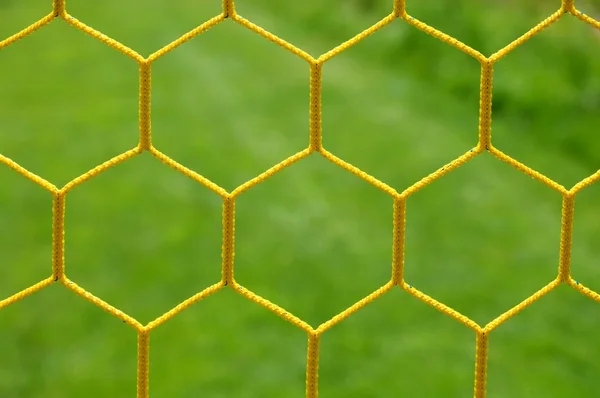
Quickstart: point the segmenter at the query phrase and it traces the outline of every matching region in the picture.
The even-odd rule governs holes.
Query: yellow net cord
[[[222,13],[209,20],[146,58],[117,41],[88,26],[67,13],[64,0],[53,0],[53,9],[50,14],[10,37],[0,42],[0,50],[59,18],[135,60],[140,67],[139,112],[140,143],[134,148],[100,165],[71,181],[61,188],[28,171],[12,160],[0,154],[0,162],[53,193],[53,251],[51,276],[1,301],[0,310],[53,283],[57,282],[133,327],[138,332],[137,378],[137,398],[148,398],[149,338],[151,331],[191,305],[225,287],[230,287],[246,298],[268,309],[307,333],[308,343],[306,374],[306,397],[315,398],[318,394],[319,339],[326,331],[397,286],[413,296],[472,329],[476,336],[476,352],[474,386],[474,397],[485,398],[488,336],[497,327],[561,284],[566,283],[589,298],[600,302],[600,295],[571,278],[570,271],[572,229],[575,197],[578,192],[600,179],[600,170],[576,184],[569,190],[549,178],[508,156],[491,144],[491,113],[493,64],[535,35],[556,22],[567,13],[600,30],[600,22],[577,10],[573,0],[563,0],[558,10],[519,38],[489,57],[407,14],[404,0],[395,0],[390,14],[358,35],[316,58],[249,21],[236,13],[233,0],[223,0]],[[315,151],[330,161],[385,192],[393,198],[393,257],[390,281],[336,316],[315,328],[284,309],[241,286],[234,278],[234,240],[235,200],[242,193],[309,155]],[[227,19],[239,24],[307,61],[310,71],[310,131],[308,148],[284,160],[230,192],[166,156],[152,145],[150,122],[150,87],[152,63],[180,45]],[[478,60],[481,64],[479,127],[478,143],[475,147],[401,192],[396,190],[332,154],[322,146],[321,115],[322,67],[324,63],[397,19],[400,19]],[[171,310],[145,325],[85,290],[66,276],[64,266],[64,222],[65,198],[70,190],[112,167],[143,152],[147,151],[164,163],[218,194],[223,200],[222,277],[220,281],[181,303]],[[486,150],[496,157],[560,193],[563,198],[559,264],[557,277],[533,295],[487,324],[482,326],[405,282],[403,274],[406,201],[409,196],[475,157]]]

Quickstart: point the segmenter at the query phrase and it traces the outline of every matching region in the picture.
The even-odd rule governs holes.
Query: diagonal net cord
[[[0,43],[0,49],[12,44],[56,19],[60,19],[131,58],[139,64],[139,142],[136,147],[105,162],[71,181],[61,188],[28,171],[12,160],[0,154],[0,162],[53,193],[53,247],[51,276],[7,298],[0,301],[0,310],[54,283],[60,283],[77,294],[133,327],[138,334],[137,398],[149,397],[149,345],[151,331],[188,307],[226,287],[231,288],[244,297],[268,309],[307,333],[306,398],[318,397],[318,372],[320,339],[323,333],[397,286],[413,296],[475,331],[476,351],[474,385],[474,398],[483,398],[486,394],[486,372],[489,334],[500,325],[564,282],[591,299],[600,302],[600,295],[574,280],[570,274],[571,247],[575,196],[583,189],[600,179],[600,171],[584,179],[568,190],[554,181],[505,154],[491,144],[491,117],[493,66],[497,61],[568,13],[600,31],[600,22],[576,10],[573,0],[563,0],[559,10],[499,51],[487,57],[450,36],[406,14],[405,0],[393,0],[392,12],[373,26],[317,58],[274,35],[236,13],[233,0],[223,0],[222,12],[146,58],[119,42],[88,26],[67,13],[64,0],[53,0],[51,13]],[[331,162],[373,185],[393,198],[393,257],[390,281],[352,306],[315,328],[277,305],[257,295],[237,283],[234,277],[234,241],[235,201],[239,195],[287,167],[313,154],[318,153]],[[293,53],[308,62],[310,77],[309,115],[310,119],[309,144],[306,149],[284,160],[230,192],[165,155],[153,146],[151,138],[151,66],[154,61],[226,19],[239,24]],[[329,60],[397,19],[409,24],[471,56],[481,63],[479,132],[477,146],[399,193],[395,189],[330,153],[322,145],[321,114],[322,65]],[[216,193],[223,199],[222,277],[220,281],[189,298],[161,316],[145,325],[88,292],[66,276],[64,264],[64,215],[67,195],[70,190],[99,174],[143,152],[147,151],[164,163]],[[427,185],[479,155],[486,150],[496,157],[560,193],[563,198],[559,264],[557,277],[537,292],[483,327],[451,308],[421,292],[404,281],[404,240],[407,198]]]

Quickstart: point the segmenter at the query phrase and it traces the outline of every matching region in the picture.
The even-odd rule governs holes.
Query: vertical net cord
[[[223,16],[226,18],[231,18],[235,17],[235,10],[234,1],[232,0],[223,0],[222,5],[223,12]]]
[[[138,331],[138,347],[137,370],[137,398],[149,398],[149,331],[143,328]]]
[[[315,332],[311,332],[308,336],[307,364],[306,379],[306,398],[318,398],[318,368],[319,356],[320,336],[321,335]]]
[[[488,349],[488,334],[484,331],[478,331],[476,335],[476,348],[475,371],[475,375],[474,398],[485,398],[486,394],[486,381],[487,371]]]
[[[311,152],[316,151],[321,151],[322,147],[322,117],[321,113],[322,103],[322,63],[314,62],[310,66],[310,96],[309,105],[310,111],[309,115],[310,133],[310,138],[309,149]]]
[[[151,73],[151,62],[145,61],[140,63],[139,102],[139,135],[140,133],[139,146],[140,150],[149,150],[151,147]]]
[[[574,216],[574,205],[575,195],[568,194],[563,196],[562,209],[560,248],[559,257],[560,255],[558,278],[560,282],[565,282],[569,280],[570,276],[571,249],[572,245],[573,218]]]
[[[404,255],[406,212],[406,199],[394,199],[393,214],[393,243],[392,266],[392,284],[399,286],[404,282]]]
[[[222,280],[224,284],[233,287],[234,283],[234,272],[233,268],[234,258],[234,246],[235,228],[234,224],[235,210],[235,198],[231,196],[227,196],[224,200],[223,205],[223,212],[222,216],[223,232],[222,261]]]
[[[53,15],[56,17],[63,17],[66,15],[66,11],[65,6],[66,0],[53,0]]]
[[[482,63],[481,71],[480,94],[480,105],[479,128],[479,151],[484,149],[489,150],[491,146],[491,123],[492,101],[492,83],[493,63],[488,61]]]
[[[406,11],[405,0],[394,0],[393,10],[393,14],[395,17],[404,18],[406,15]]]
[[[52,245],[53,249],[52,258],[52,276],[54,281],[63,281],[64,277],[64,228],[65,204],[65,194],[61,191],[56,191],[54,194],[52,209],[53,217],[53,223],[52,228],[53,232]]]
[[[574,0],[562,0],[562,10],[563,8],[566,12],[575,13]]]

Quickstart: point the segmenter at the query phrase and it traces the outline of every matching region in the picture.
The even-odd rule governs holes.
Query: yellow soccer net
[[[0,301],[0,310],[54,283],[59,283],[133,327],[138,332],[137,377],[137,397],[142,398],[148,397],[149,337],[153,330],[193,304],[227,287],[278,315],[306,332],[308,340],[306,371],[306,397],[313,398],[318,395],[318,371],[320,338],[328,330],[360,309],[397,287],[473,330],[476,336],[476,354],[474,376],[474,396],[480,398],[486,395],[486,368],[488,353],[488,337],[497,327],[561,284],[567,284],[588,297],[600,303],[600,295],[571,278],[570,271],[572,231],[575,197],[580,191],[600,179],[600,171],[567,189],[549,178],[510,157],[492,145],[491,134],[492,81],[494,64],[529,39],[557,21],[567,13],[600,30],[600,22],[576,10],[573,0],[563,0],[559,9],[525,34],[504,48],[488,57],[444,33],[406,14],[405,0],[395,0],[390,14],[360,34],[316,58],[258,26],[236,13],[233,0],[223,0],[222,12],[163,48],[146,57],[79,21],[66,11],[65,0],[53,0],[53,8],[51,13],[23,30],[0,42],[1,49],[14,43],[58,18],[133,59],[139,64],[139,144],[134,148],[111,159],[69,182],[61,188],[28,171],[12,160],[0,154],[0,161],[53,194],[53,240],[52,275],[36,284]],[[234,231],[236,199],[247,190],[313,153],[318,154],[391,196],[394,202],[393,223],[393,254],[391,278],[386,284],[334,317],[315,328],[277,305],[244,288],[234,279]],[[221,187],[163,154],[152,144],[150,119],[151,71],[152,63],[189,40],[227,20],[239,24],[305,60],[310,71],[310,123],[308,147],[229,192]],[[147,150],[159,160],[219,195],[223,201],[222,223],[223,227],[222,266],[222,277],[220,281],[181,303],[171,310],[145,325],[82,288],[66,276],[64,266],[64,217],[66,196],[74,187]],[[401,192],[380,181],[332,154],[322,146],[321,117],[322,66],[329,60],[397,19],[419,29],[478,60],[481,65],[478,142],[473,148]],[[404,281],[404,235],[407,198],[427,185],[469,161],[485,151],[489,153],[558,192],[562,195],[562,219],[558,276],[544,287],[519,304],[483,326],[421,292]]]

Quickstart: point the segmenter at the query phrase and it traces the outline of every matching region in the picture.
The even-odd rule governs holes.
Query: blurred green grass
[[[386,282],[390,274],[392,202],[385,194],[313,155],[243,194],[236,205],[236,280],[316,327]],[[153,64],[152,118],[153,140],[158,149],[229,190],[306,146],[308,135],[308,66],[296,57],[227,20]],[[476,60],[398,21],[326,63],[323,70],[323,143],[330,151],[400,190],[477,145],[479,70]],[[221,204],[218,197],[144,153],[76,188],[68,195],[66,218],[66,274],[82,286],[145,324],[220,278]],[[411,197],[407,204],[406,281],[484,325],[550,281],[557,274],[561,196],[485,153]],[[137,143],[138,77],[136,63],[58,20],[0,52],[0,153],[59,186]],[[599,169],[600,57],[598,32],[568,15],[495,65],[493,135],[495,146],[568,187]],[[264,309],[227,290],[194,305],[154,331],[151,338],[150,390],[153,397],[301,397],[304,393],[306,335]],[[393,291],[327,332],[321,343],[320,392],[322,397],[420,396],[472,396],[475,340],[472,331],[401,292]],[[57,285],[0,311],[0,397],[129,396],[135,395],[136,339],[134,330]],[[598,304],[562,287],[498,328],[489,339],[488,397],[597,396],[600,346],[597,336]],[[51,253],[51,196],[5,166],[0,169],[0,297],[5,298],[49,275]],[[322,2],[238,1],[237,12],[315,56],[346,40],[389,13],[389,1]],[[68,0],[71,14],[146,56],[219,12],[220,1],[134,2]],[[462,1],[450,3],[407,2],[408,12],[488,55],[515,39],[559,7],[560,1]],[[597,291],[600,287],[598,184],[582,192],[576,203],[572,275]],[[0,2],[0,37],[4,38],[49,12],[49,0]],[[592,15],[592,2],[577,5]]]

